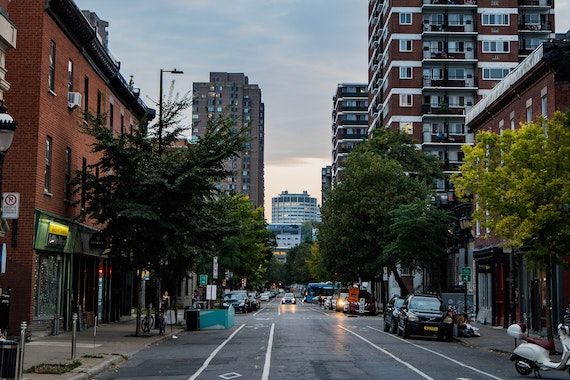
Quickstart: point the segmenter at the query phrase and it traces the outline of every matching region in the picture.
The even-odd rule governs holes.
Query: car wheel
[[[386,332],[389,332],[390,328],[390,325],[384,321],[384,330],[382,331]]]
[[[404,325],[402,333],[402,337],[405,338],[409,338],[410,334],[409,335],[409,331],[406,325]]]

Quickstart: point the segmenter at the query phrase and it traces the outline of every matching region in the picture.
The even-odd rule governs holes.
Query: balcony
[[[423,139],[422,144],[462,144],[469,143],[468,138],[465,134],[445,133],[439,132],[441,133],[423,132]]]
[[[545,22],[540,24],[526,23],[522,23],[518,25],[518,30],[522,32],[551,32],[552,28],[550,22]]]
[[[538,7],[551,7],[552,5],[552,0],[518,0],[518,4],[519,6]]]
[[[424,49],[423,59],[446,60],[471,59],[475,59],[475,55],[472,49],[467,50],[463,51],[449,51],[433,49]]]
[[[473,23],[459,25],[459,24],[429,24],[424,23],[424,34],[428,34],[433,33],[435,34],[451,32],[456,33],[475,33],[474,27]]]
[[[445,160],[440,163],[442,171],[451,171],[455,172],[460,171],[460,166],[464,163],[460,161],[455,161]]]
[[[344,133],[346,134],[341,134],[338,138],[339,142],[341,140],[347,140],[351,139],[356,140],[363,140],[368,138],[368,135],[366,134],[354,134]]]
[[[425,104],[422,105],[422,114],[427,115],[450,115],[463,116],[472,106],[466,106],[450,104],[448,105],[443,103],[439,105]]]
[[[453,78],[443,79],[423,78],[423,87],[443,87],[458,88],[477,87],[477,77],[470,76],[472,78]]]
[[[423,0],[423,5],[426,6],[432,5],[443,6],[476,6],[477,4],[477,0]]]

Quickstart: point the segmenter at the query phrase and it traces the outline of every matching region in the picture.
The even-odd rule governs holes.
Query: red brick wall
[[[114,126],[118,131],[121,112],[125,115],[124,123],[127,128],[131,120],[130,114],[112,93],[81,53],[43,8],[45,2],[36,0],[21,0],[10,3],[8,8],[11,18],[18,29],[17,49],[9,50],[6,61],[7,79],[12,86],[6,97],[9,112],[19,124],[12,147],[5,158],[3,190],[20,192],[21,201],[17,248],[13,248],[8,244],[7,274],[0,275],[0,288],[10,286],[13,290],[13,305],[11,311],[11,328],[15,328],[21,320],[31,320],[33,312],[33,291],[35,283],[35,252],[33,248],[34,228],[34,212],[36,208],[49,211],[70,218],[78,217],[78,207],[72,207],[64,202],[64,185],[65,151],[68,146],[72,151],[72,170],[80,169],[85,156],[90,164],[94,159],[89,146],[90,139],[79,130],[82,117],[82,106],[71,110],[67,107],[67,67],[69,58],[74,61],[74,91],[83,94],[85,74],[89,77],[89,108],[95,111],[98,89],[104,94],[102,112],[107,112],[110,99],[114,97]],[[44,194],[45,141],[47,134],[53,138],[51,195]],[[48,58],[50,39],[56,43],[55,93],[48,91]]]

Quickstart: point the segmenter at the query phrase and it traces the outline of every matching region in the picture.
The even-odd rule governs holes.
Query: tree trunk
[[[137,275],[135,282],[137,298],[136,311],[136,323],[135,336],[138,336],[137,337],[141,335],[141,315],[142,307],[145,305],[142,305],[142,290],[141,281],[144,281],[141,276],[141,272],[140,271],[136,271]]]
[[[396,267],[397,266],[392,266],[391,269],[395,279],[399,286],[401,290],[401,296],[404,297],[408,295],[409,294],[409,290],[400,275]]]

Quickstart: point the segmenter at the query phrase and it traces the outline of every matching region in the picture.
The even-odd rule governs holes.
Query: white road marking
[[[413,343],[401,338],[385,332],[379,329],[370,326],[366,326],[369,328],[389,336],[426,351],[446,359],[465,368],[467,368],[473,371],[489,377],[496,380],[504,380],[501,378],[496,376],[463,363],[457,360],[440,353],[419,345]]]
[[[262,377],[262,380],[267,380],[269,379],[270,367],[271,354],[273,342],[275,324],[273,323],[272,322],[268,343],[268,347],[266,352],[265,361]]]
[[[380,347],[358,334],[340,325],[337,326],[342,329],[352,334],[388,356],[389,356],[398,362],[404,365],[422,377],[429,380],[434,380],[433,378],[407,362],[406,362],[384,349]]]
[[[273,300],[270,300],[266,305],[255,313],[253,315],[255,316],[266,308],[269,303],[273,302]]]
[[[58,342],[38,341],[33,341],[25,344],[28,346],[45,346],[66,347],[71,347],[71,342]],[[76,347],[79,348],[96,348],[101,346],[101,344],[76,343]]]
[[[234,372],[232,372],[224,374],[217,376],[225,380],[233,379],[235,378],[242,377],[242,375],[238,373]]]
[[[280,312],[280,305],[278,305],[278,315],[279,317],[281,313]]]
[[[243,324],[235,331],[223,342],[214,350],[204,362],[200,368],[188,379],[190,380],[195,380],[207,367],[211,361],[222,348],[245,326],[245,324]]]

